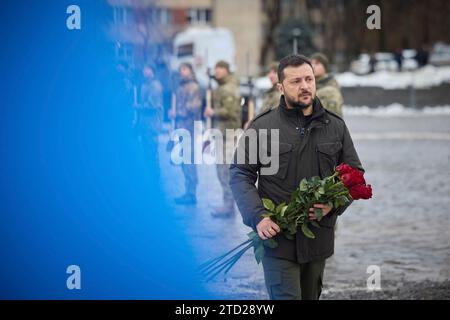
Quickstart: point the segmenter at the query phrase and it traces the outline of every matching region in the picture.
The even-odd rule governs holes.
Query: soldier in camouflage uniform
[[[179,69],[180,77],[180,81],[175,93],[175,106],[173,106],[169,113],[169,118],[175,118],[175,128],[182,128],[188,130],[190,133],[192,138],[194,138],[194,121],[201,121],[201,114],[202,100],[200,87],[197,81],[191,64],[187,63],[182,63]],[[196,190],[198,182],[198,179],[196,167],[191,158],[191,164],[182,163],[182,169],[185,180],[185,194],[174,201],[178,204],[196,204]]]
[[[221,131],[223,135],[223,163],[216,163],[217,174],[223,190],[223,206],[218,208],[212,212],[213,217],[219,217],[224,218],[234,216],[234,199],[229,184],[229,164],[226,159],[231,160],[234,152],[233,148],[227,147],[225,131],[228,129],[237,129],[241,128],[241,100],[238,80],[230,72],[230,68],[228,63],[224,61],[219,61],[215,67],[215,79],[219,85],[217,89],[213,93],[213,110],[205,110],[205,117],[214,117],[215,127]]]
[[[154,71],[150,65],[145,65],[143,69],[143,75],[144,79],[140,91],[140,99],[135,105],[137,113],[137,117],[135,126],[139,139],[144,150],[146,160],[159,166],[158,145],[158,136],[161,130],[163,106],[163,99],[162,86],[158,79],[155,78]]]
[[[339,86],[337,82],[333,76],[327,73],[329,62],[328,58],[324,54],[320,53],[316,53],[311,56],[311,61],[314,68],[314,72],[316,80],[316,94],[325,108],[330,111],[333,112],[342,118],[343,116],[342,105],[343,107],[343,99],[341,91]]]
[[[279,105],[281,94],[279,91],[277,86],[278,82],[278,77],[277,73],[278,69],[278,62],[273,62],[269,67],[267,74],[267,76],[271,82],[272,86],[269,90],[264,93],[263,98],[263,102],[259,114],[261,114],[270,109]]]

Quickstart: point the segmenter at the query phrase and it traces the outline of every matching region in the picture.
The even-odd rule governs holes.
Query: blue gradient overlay
[[[171,181],[161,181],[155,164],[144,162],[143,153],[130,127],[132,109],[124,105],[111,44],[107,41],[104,29],[110,10],[105,1],[9,1],[1,6],[1,96],[0,139],[1,143],[0,226],[0,299],[196,299],[213,297],[203,287],[195,272],[196,261],[181,226],[175,224],[174,216],[164,199],[163,186]],[[66,9],[72,3],[82,8],[82,30],[67,30],[66,25]],[[66,285],[68,265],[78,265],[81,269],[81,290],[68,290]]]

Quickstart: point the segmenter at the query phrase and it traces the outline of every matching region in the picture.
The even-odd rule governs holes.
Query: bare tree
[[[266,18],[266,22],[263,43],[261,49],[260,59],[259,64],[262,67],[271,61],[268,59],[272,60],[274,56],[275,42],[275,33],[276,29],[280,23],[281,18],[280,1],[278,0],[264,0],[263,3],[263,11]]]

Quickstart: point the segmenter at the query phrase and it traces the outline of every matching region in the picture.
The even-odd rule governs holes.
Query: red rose
[[[343,163],[336,167],[336,172],[338,172],[340,176],[341,175],[352,172],[354,169],[348,165],[347,165]]]
[[[356,169],[352,169],[352,171],[341,176],[341,179],[344,185],[349,189],[353,186],[356,185],[363,185],[366,183],[362,172]]]
[[[350,194],[354,200],[365,199],[370,199],[372,196],[372,189],[370,183],[369,185],[365,185],[359,184],[358,185],[354,185],[354,186],[350,188]]]

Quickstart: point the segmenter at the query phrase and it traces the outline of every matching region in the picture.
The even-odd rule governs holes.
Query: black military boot
[[[212,217],[217,218],[230,218],[234,217],[235,213],[234,210],[234,206],[230,207],[231,206],[222,206],[224,207],[219,207],[214,209],[211,213]]]
[[[176,198],[175,199],[175,203],[179,205],[192,205],[196,204],[196,196],[192,194],[184,194],[183,196]]]

